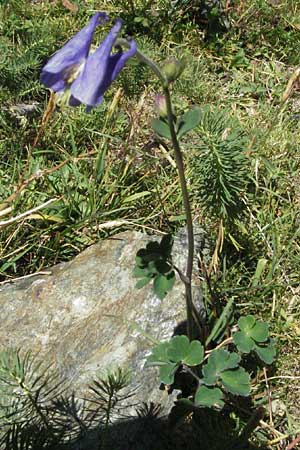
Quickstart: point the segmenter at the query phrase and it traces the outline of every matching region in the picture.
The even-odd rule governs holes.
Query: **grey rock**
[[[154,345],[147,336],[159,341],[170,338],[176,326],[185,319],[184,286],[178,278],[173,289],[162,302],[148,286],[139,290],[135,289],[136,279],[132,278],[132,273],[136,252],[152,239],[158,239],[138,232],[124,232],[100,242],[87,249],[70,262],[61,264],[50,269],[51,275],[37,275],[32,278],[16,282],[10,285],[2,285],[0,292],[1,326],[0,335],[0,349],[13,348],[21,348],[23,352],[29,349],[41,359],[51,363],[64,379],[67,379],[78,398],[89,396],[89,385],[97,373],[104,373],[119,366],[130,371],[133,375],[127,392],[135,392],[134,402],[130,399],[126,413],[135,415],[136,405],[152,402],[162,404],[163,415],[168,412],[175,398],[158,389],[157,369],[143,369],[145,359]],[[177,267],[184,271],[187,251],[185,232],[180,232],[175,240],[173,251],[173,260]],[[199,231],[195,246],[202,251],[204,243],[203,232]],[[200,292],[199,281],[195,275],[195,288]],[[202,298],[198,295],[199,308],[202,304]],[[127,448],[123,442],[123,449]]]

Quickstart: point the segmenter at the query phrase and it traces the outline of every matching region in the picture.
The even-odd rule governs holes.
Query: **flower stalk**
[[[135,55],[139,61],[145,63],[151,69],[161,82],[165,98],[167,114],[167,119],[170,131],[174,153],[183,199],[183,204],[186,216],[188,244],[188,250],[187,263],[185,275],[181,277],[185,287],[186,310],[187,324],[187,335],[190,340],[192,340],[197,337],[196,328],[197,326],[200,337],[202,334],[202,324],[197,311],[193,303],[192,294],[192,278],[193,270],[194,248],[194,237],[192,215],[187,186],[183,158],[176,132],[174,122],[174,118],[169,83],[167,77],[154,62],[137,49]],[[122,45],[127,45],[122,40]]]
[[[164,86],[164,93],[166,102],[168,117],[168,121],[174,152],[175,159],[179,177],[183,199],[183,203],[186,217],[188,244],[188,254],[184,285],[185,285],[186,306],[187,322],[187,336],[191,341],[195,336],[193,314],[192,285],[193,260],[194,254],[194,238],[192,216],[188,192],[182,155],[174,126],[173,113],[170,91],[168,86]]]

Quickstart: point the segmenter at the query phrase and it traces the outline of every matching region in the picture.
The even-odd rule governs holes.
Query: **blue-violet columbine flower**
[[[54,91],[60,94],[69,91],[69,104],[76,107],[82,103],[87,105],[87,111],[98,105],[102,102],[104,93],[115,79],[126,63],[127,60],[135,54],[136,50],[136,44],[132,39],[129,43],[129,48],[126,52],[120,48],[113,54],[112,49],[117,39],[122,26],[122,20],[118,19],[98,48],[93,53],[90,50],[93,35],[97,25],[106,23],[110,18],[105,13],[98,12],[92,18],[88,24],[80,31],[58,51],[54,54],[43,68],[40,79],[43,84]]]

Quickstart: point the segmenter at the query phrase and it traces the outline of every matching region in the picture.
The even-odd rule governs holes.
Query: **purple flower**
[[[76,107],[82,103],[87,105],[87,111],[101,103],[105,92],[115,79],[126,63],[127,60],[135,54],[136,50],[136,43],[131,39],[129,49],[125,52],[120,48],[113,54],[112,50],[122,26],[122,20],[118,18],[108,34],[100,45],[94,52],[90,52],[90,48],[94,32],[97,25],[106,23],[110,18],[104,13],[98,12],[92,18],[88,24],[80,31],[65,45],[58,51],[54,54],[43,68],[40,79],[43,84],[54,91],[60,93],[64,91],[70,90],[69,104]]]

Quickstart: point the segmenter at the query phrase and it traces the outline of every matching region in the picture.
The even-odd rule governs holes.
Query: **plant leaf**
[[[160,274],[155,277],[154,280],[153,286],[155,294],[161,299],[162,299],[166,296],[167,292],[171,290],[175,282],[175,275],[174,271],[173,271],[166,275]]]
[[[167,139],[171,140],[171,136],[169,127],[168,123],[161,119],[155,118],[151,120],[151,125],[154,131],[160,136]]]
[[[190,344],[188,337],[184,335],[179,335],[181,336],[176,336],[171,339],[169,347],[167,351],[170,360],[174,362],[179,362],[183,361],[183,360],[188,353],[189,348]]]
[[[226,390],[235,395],[248,396],[250,393],[250,377],[243,367],[239,367],[233,370],[227,370],[221,373],[220,377],[224,386]]]
[[[238,321],[238,325],[241,331],[247,332],[251,330],[251,328],[253,328],[256,322],[256,321],[255,317],[251,315],[241,317]]]
[[[240,361],[240,356],[236,353],[231,353],[226,350],[222,349],[216,349],[218,350],[213,350],[208,359],[207,364],[203,367],[202,371],[204,376],[203,380],[206,385],[213,385],[218,379],[223,371],[230,369],[236,368]]]
[[[200,108],[194,107],[189,110],[185,113],[179,118],[179,122],[177,128],[177,138],[179,139],[185,134],[189,131],[197,127],[200,122],[201,118],[201,112]]]
[[[213,361],[216,368],[217,372],[221,372],[221,371],[237,367],[240,361],[240,356],[236,353],[232,353],[228,351],[221,348],[222,349],[213,350],[208,360]]]
[[[206,385],[211,386],[215,384],[217,382],[218,378],[218,374],[215,366],[213,362],[214,361],[208,361],[208,363],[203,367],[202,371],[203,377],[203,381]]]
[[[264,258],[262,258],[258,260],[256,270],[252,280],[251,286],[255,287],[256,286],[258,285],[261,279],[263,273],[267,264],[268,260]]]
[[[141,267],[137,266],[136,265],[133,271],[133,277],[138,278],[145,278],[143,277],[147,276],[147,270]]]
[[[250,331],[252,339],[253,339],[257,342],[265,342],[269,337],[269,328],[267,323],[262,321],[257,321],[253,328]]]
[[[179,364],[175,363],[168,363],[168,364],[161,365],[159,369],[160,377],[160,381],[165,384],[173,384],[174,382],[174,376]]]
[[[239,318],[238,325],[241,331],[236,332],[233,336],[233,341],[237,347],[239,351],[244,353],[248,353],[256,347],[256,343],[259,343],[267,341],[269,337],[269,332],[268,323],[261,321],[256,321],[255,317],[251,315]]]
[[[152,279],[151,277],[144,277],[137,281],[137,284],[136,282],[135,287],[136,289],[140,289],[147,285]]]
[[[239,331],[233,334],[233,341],[234,343],[240,352],[245,353],[250,353],[250,351],[254,349],[255,345],[255,343],[252,338],[247,336],[244,332],[245,331]]]
[[[167,350],[169,346],[169,342],[162,342],[156,346],[152,349],[152,354],[148,356],[146,361],[145,363],[145,367],[155,366],[157,365],[161,365],[169,362],[169,358],[167,354]]]
[[[267,364],[272,364],[276,356],[276,350],[275,345],[273,341],[272,341],[267,345],[262,346],[256,345],[254,349],[257,354],[261,360]]]
[[[182,361],[185,364],[189,366],[194,366],[198,365],[203,361],[204,355],[204,349],[202,344],[198,341],[194,340],[194,341],[190,342],[188,352]]]
[[[211,388],[204,386],[200,386],[197,390],[195,396],[195,404],[197,405],[209,407],[216,405],[223,406],[224,404],[222,391],[218,388]]]

